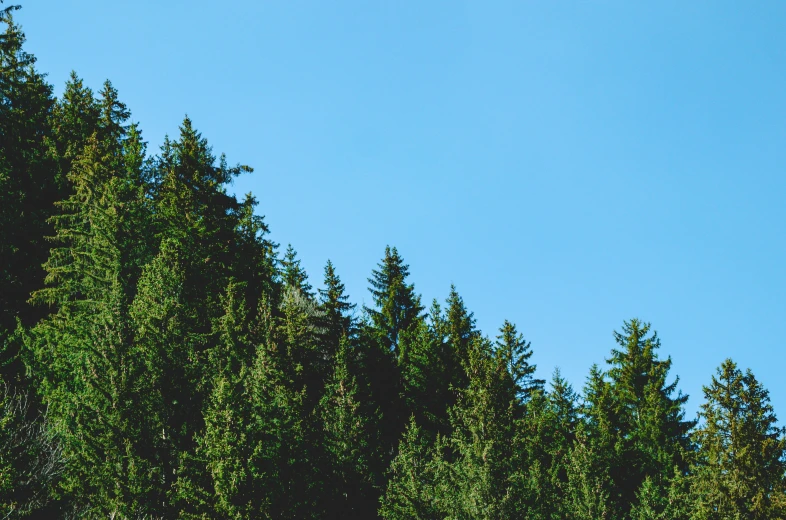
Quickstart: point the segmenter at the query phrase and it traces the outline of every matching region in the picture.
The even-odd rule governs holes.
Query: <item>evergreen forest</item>
[[[177,132],[152,151],[111,82],[92,88],[73,72],[59,98],[26,49],[15,6],[0,7],[0,518],[366,519],[700,520],[786,519],[786,432],[780,427],[766,390],[751,372],[728,358],[706,379],[698,418],[687,417],[677,377],[652,325],[640,319],[623,320],[609,341],[609,356],[591,368],[582,388],[573,388],[558,371],[543,379],[530,361],[533,348],[517,325],[506,320],[497,331],[482,333],[455,286],[447,288],[445,301],[423,302],[409,278],[409,267],[396,247],[387,247],[369,273],[370,307],[354,305],[341,282],[341,266],[327,262],[322,273],[306,273],[294,248],[273,243],[253,195],[235,196],[228,189],[234,178],[253,170],[217,155],[187,117]]]

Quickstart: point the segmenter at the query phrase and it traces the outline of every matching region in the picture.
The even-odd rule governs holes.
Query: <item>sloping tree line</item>
[[[482,334],[454,286],[442,306],[435,300],[427,310],[409,279],[409,268],[395,248],[389,248],[369,279],[373,305],[358,309],[349,299],[335,266],[327,261],[322,288],[315,291],[292,246],[281,256],[250,194],[240,199],[226,191],[233,178],[252,169],[215,156],[205,138],[185,118],[175,139],[167,138],[156,155],[149,155],[140,130],[109,81],[96,94],[73,73],[59,99],[23,48],[24,36],[7,7],[0,15],[5,30],[0,39],[0,376],[0,515],[5,518],[166,518],[609,519],[786,519],[786,435],[778,425],[766,391],[753,375],[726,359],[711,380],[697,421],[687,420],[677,378],[670,378],[671,359],[659,357],[660,341],[648,322],[624,321],[605,365],[593,367],[580,394],[556,371],[549,384],[537,378],[530,344],[508,320],[491,339]]]

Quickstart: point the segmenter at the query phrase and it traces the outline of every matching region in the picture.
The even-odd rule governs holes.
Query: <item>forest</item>
[[[576,390],[557,372],[542,380],[530,360],[534,348],[515,324],[507,321],[489,335],[481,332],[455,286],[443,301],[423,302],[409,278],[409,267],[396,247],[386,247],[368,277],[371,307],[353,305],[339,275],[340,267],[327,262],[316,290],[292,246],[274,244],[252,193],[239,198],[227,191],[234,178],[253,170],[217,155],[187,117],[153,154],[110,81],[94,91],[73,72],[59,98],[24,46],[25,38],[14,17],[24,13],[6,5],[1,12],[0,59],[0,413],[0,515],[4,518],[65,518],[304,519],[309,518],[611,520],[786,518],[786,431],[780,427],[766,390],[751,372],[728,358],[707,378],[698,418],[687,417],[678,379],[651,323],[635,318],[621,321],[607,358],[592,367],[582,388]]]

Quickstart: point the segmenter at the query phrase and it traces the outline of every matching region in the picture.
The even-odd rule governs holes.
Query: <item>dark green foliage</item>
[[[333,373],[320,403],[319,409],[323,430],[323,439],[327,459],[325,467],[328,471],[323,477],[326,488],[327,501],[325,517],[338,519],[348,517],[364,518],[373,517],[377,507],[377,493],[374,489],[369,470],[370,460],[374,456],[373,447],[378,444],[378,416],[369,413],[360,403],[356,378],[351,374],[350,367],[351,354],[348,339],[342,338],[335,356]]]
[[[570,510],[566,505],[568,485],[568,470],[571,460],[571,451],[574,447],[576,426],[579,420],[577,397],[571,386],[561,376],[559,370],[555,370],[550,389],[549,393],[539,390],[532,393],[527,403],[525,416],[519,422],[516,441],[516,448],[521,461],[529,470],[521,476],[521,493],[527,509],[529,519],[549,519],[568,518]]]
[[[585,426],[588,455],[602,458],[600,465],[608,471],[610,509],[608,514],[625,516],[629,514],[636,492],[648,476],[657,484],[664,485],[676,468],[681,471],[687,470],[687,454],[691,448],[688,433],[694,422],[684,420],[683,405],[688,397],[681,394],[672,397],[676,390],[678,379],[671,383],[666,382],[672,360],[660,360],[655,352],[661,345],[656,333],[650,333],[650,325],[635,319],[623,324],[623,332],[614,334],[620,349],[613,349],[608,373],[603,373],[597,368],[593,369],[585,391]]]
[[[282,266],[282,270],[281,275],[284,286],[298,288],[306,297],[313,297],[312,287],[308,282],[308,277],[305,269],[301,267],[301,262],[297,257],[297,253],[290,243],[281,262]]]
[[[324,289],[319,289],[319,299],[324,315],[324,329],[325,341],[327,348],[336,347],[343,336],[350,337],[355,333],[352,313],[356,305],[349,302],[349,297],[345,292],[345,287],[338,276],[332,263],[328,260],[324,272]],[[330,352],[325,353],[330,356]]]
[[[383,518],[400,520],[409,519],[425,520],[442,518],[436,499],[435,480],[435,464],[432,451],[423,432],[412,418],[400,443],[397,456],[390,466],[389,479],[386,491],[382,498],[379,513]]]
[[[366,308],[381,346],[398,355],[400,335],[421,318],[422,307],[412,285],[407,283],[409,268],[400,257],[396,248],[386,247],[384,257],[382,261],[369,279],[371,295],[376,308]]]
[[[65,195],[64,178],[55,168],[47,143],[54,133],[50,120],[54,104],[51,86],[44,81],[44,76],[34,69],[36,58],[23,50],[25,37],[11,16],[14,6],[0,10],[0,24],[4,28],[0,41],[0,352],[0,373],[22,385],[23,368],[17,358],[19,344],[9,339],[19,319],[24,326],[30,326],[46,314],[46,310],[28,305],[27,301],[31,292],[41,288],[45,274],[41,266],[47,257],[49,246],[44,238],[53,232],[48,220],[55,210],[54,203]]]
[[[728,358],[719,368],[710,385],[704,388],[706,403],[702,405],[700,415],[702,422],[693,435],[699,446],[697,467],[693,476],[692,494],[695,498],[695,519],[743,518],[752,519],[785,518],[786,511],[786,431],[779,427],[767,393],[749,369],[744,373]]]
[[[658,358],[659,338],[644,321],[625,321],[605,370],[593,366],[580,399],[557,370],[548,389],[537,376],[530,343],[506,320],[494,343],[477,330],[474,317],[453,285],[443,307],[435,302],[426,316],[399,251],[389,247],[369,280],[372,304],[358,317],[332,262],[326,262],[323,287],[315,293],[292,245],[280,259],[251,193],[240,200],[227,190],[234,177],[252,168],[226,164],[186,117],[175,140],[166,139],[158,156],[149,157],[140,130],[109,80],[96,94],[74,73],[57,101],[24,47],[24,36],[7,6],[0,12],[0,259],[0,516],[11,518],[328,518],[597,520],[786,519],[786,432],[779,427],[765,388],[727,359],[706,389],[700,425],[684,419],[685,397],[669,379],[671,360]]]
[[[528,360],[532,355],[531,344],[524,339],[518,332],[515,325],[506,320],[500,330],[500,334],[497,338],[496,348],[500,351],[516,386],[517,395],[525,400],[531,396],[533,392],[542,388],[546,381],[532,377],[536,370],[536,365],[531,365]]]

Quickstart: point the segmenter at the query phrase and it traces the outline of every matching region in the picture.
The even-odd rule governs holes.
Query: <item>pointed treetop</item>
[[[312,287],[308,281],[308,276],[305,270],[301,265],[301,261],[297,257],[297,253],[294,249],[291,244],[288,244],[284,257],[281,261],[282,267],[282,276],[284,284],[289,287],[298,288],[302,293],[310,298],[313,297]]]
[[[532,356],[531,343],[526,341],[518,331],[515,325],[506,319],[499,331],[501,333],[497,336],[496,349],[501,353],[516,387],[517,395],[524,400],[537,390],[542,390],[545,383],[544,380],[533,378],[536,370],[536,365],[530,364],[528,360]]]
[[[413,284],[407,284],[409,269],[395,247],[386,246],[384,259],[378,264],[378,269],[372,270],[372,277],[368,279],[371,286],[369,289],[376,308],[365,308],[386,347],[394,352],[398,352],[399,334],[406,330],[416,321],[420,319],[423,308],[420,303],[420,297],[415,293]]]

